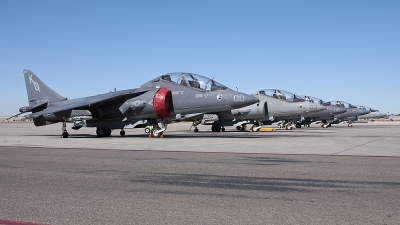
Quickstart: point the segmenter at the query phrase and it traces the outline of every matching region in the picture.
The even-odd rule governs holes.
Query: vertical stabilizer
[[[65,100],[67,99],[56,92],[50,88],[31,71],[27,69],[23,70],[26,86],[29,104],[31,106],[42,104],[47,102],[51,102]]]

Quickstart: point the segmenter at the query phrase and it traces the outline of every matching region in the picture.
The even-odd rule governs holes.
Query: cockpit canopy
[[[358,106],[358,108],[364,109],[370,112],[379,112],[379,110],[376,110],[369,107],[363,106]]]
[[[254,93],[253,94],[253,95],[268,96],[272,97],[289,102],[303,102],[306,100],[302,98],[301,97],[289,92],[281,90],[275,89],[265,89]]]
[[[341,101],[330,101],[331,106],[332,105],[336,105],[342,107],[351,109],[352,108],[359,108],[356,106],[352,105],[352,104]]]
[[[149,82],[150,83],[163,81],[164,82],[169,82],[202,90],[206,91],[223,90],[229,89],[227,87],[217,82],[212,79],[199,75],[191,73],[179,72],[175,72],[173,73],[168,73],[156,78]]]
[[[326,106],[330,105],[330,102],[325,102],[321,99],[315,97],[302,95],[299,95],[299,97],[305,99],[307,101],[312,102],[310,103],[315,103],[321,105]]]

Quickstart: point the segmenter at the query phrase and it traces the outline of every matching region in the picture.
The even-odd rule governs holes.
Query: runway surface
[[[1,192],[0,219],[6,220],[32,222],[42,224],[252,224],[400,224],[400,136],[399,123],[356,124],[352,129],[340,124],[328,129],[314,127],[292,131],[282,131],[257,133],[239,132],[232,130],[218,133],[206,132],[209,127],[199,125],[200,133],[188,132],[189,124],[174,124],[169,126],[164,139],[147,138],[142,129],[127,130],[127,137],[119,137],[115,130],[110,138],[97,138],[93,129],[69,130],[71,138],[60,138],[61,126],[34,127],[31,123],[0,123],[0,188]]]

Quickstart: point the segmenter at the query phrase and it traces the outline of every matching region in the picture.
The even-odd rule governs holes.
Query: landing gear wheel
[[[241,127],[240,126],[236,126],[236,130],[240,131],[241,129]]]
[[[125,136],[125,131],[123,130],[120,131],[120,136],[123,137]]]
[[[111,130],[108,130],[104,128],[97,128],[96,133],[98,137],[106,137],[111,135]],[[109,131],[109,135],[108,133]]]
[[[221,129],[222,132],[225,132],[225,128],[223,126]]]
[[[197,133],[199,131],[198,128],[195,128],[194,131],[195,132]]]
[[[211,129],[212,129],[213,132],[220,132],[221,130],[221,126],[212,125]]]
[[[156,132],[160,130],[160,128],[156,128],[155,126],[151,132],[152,137],[154,137],[158,138],[164,135],[163,134],[162,132]]]
[[[143,130],[145,130],[145,133],[150,134],[151,131],[149,127],[147,127]]]
[[[254,126],[252,127],[251,127],[250,131],[253,132],[257,132],[261,129],[257,127],[260,127],[258,126]]]
[[[68,138],[69,135],[67,131],[66,131],[62,133],[62,137],[64,138]]]

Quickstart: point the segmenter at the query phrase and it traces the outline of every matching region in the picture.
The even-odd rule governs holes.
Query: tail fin
[[[43,103],[57,101],[65,100],[68,99],[60,95],[56,92],[50,88],[31,71],[25,69],[23,71],[25,79],[26,86],[29,104],[29,106],[33,106],[43,104]]]

